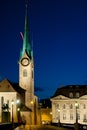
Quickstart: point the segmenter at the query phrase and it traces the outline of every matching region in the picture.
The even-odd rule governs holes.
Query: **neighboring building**
[[[19,83],[13,83],[6,79],[0,82],[0,122],[7,122],[12,121],[16,122],[21,120],[23,116],[25,119],[27,124],[37,124],[38,104],[38,100],[37,96],[34,95],[34,62],[33,53],[31,49],[29,33],[28,26],[28,22],[27,5],[26,7],[25,24],[24,32],[23,43],[23,47],[20,54],[19,65]],[[14,100],[14,105],[13,103]]]
[[[77,120],[79,122],[77,123],[83,124],[87,124],[87,85],[68,85],[57,89],[55,93],[51,98],[52,106],[52,121],[53,123],[57,123],[59,122],[65,124],[72,124],[76,123]]]
[[[50,99],[44,99],[40,100],[40,104],[39,102],[40,106],[40,110],[41,118],[41,123],[44,124],[50,124],[52,119],[52,114],[51,103]]]

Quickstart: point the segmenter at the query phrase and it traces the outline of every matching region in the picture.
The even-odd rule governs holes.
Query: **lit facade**
[[[87,124],[87,85],[70,85],[60,88],[58,88],[54,95],[51,97],[52,107],[52,121],[53,123],[57,123],[59,122],[63,124],[72,124],[76,123],[76,119],[78,122],[78,123],[83,124]]]
[[[33,52],[31,48],[30,41],[30,39],[28,27],[28,19],[27,4],[26,6],[25,24],[24,29],[24,36],[22,37],[23,39],[23,46],[20,53],[19,64],[19,83],[13,83],[6,79],[0,82],[0,122],[12,122],[12,119],[15,122],[21,121],[22,119],[22,117],[24,117],[26,121],[26,123],[31,125],[34,124],[38,124],[38,120],[40,120],[37,118],[38,110],[38,97],[34,95],[34,61]],[[19,105],[15,102],[18,100],[20,100],[20,110],[18,107]],[[14,103],[12,106],[12,101],[14,101]],[[6,119],[6,120],[3,119],[7,118]],[[20,115],[19,113],[20,111]],[[7,117],[6,115],[7,113]]]
[[[51,123],[52,115],[52,109],[47,107],[48,108],[41,108],[41,120],[42,124],[50,124]]]

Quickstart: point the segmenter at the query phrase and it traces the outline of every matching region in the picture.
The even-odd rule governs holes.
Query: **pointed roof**
[[[20,56],[21,59],[24,54],[26,51],[26,53],[30,59],[31,57],[31,51],[30,40],[28,26],[28,6],[26,2],[26,11],[25,20],[24,33],[23,46]]]
[[[1,81],[0,84],[0,92],[19,92],[17,93],[21,94],[25,93],[26,90],[22,89],[18,84],[19,83],[13,83],[8,80],[9,79],[5,79]]]

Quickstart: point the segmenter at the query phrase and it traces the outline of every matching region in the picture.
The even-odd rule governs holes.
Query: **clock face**
[[[29,59],[28,58],[24,58],[21,60],[21,64],[24,66],[27,66],[29,63]]]

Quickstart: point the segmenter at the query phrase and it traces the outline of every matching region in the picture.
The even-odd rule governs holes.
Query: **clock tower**
[[[34,101],[34,68],[33,55],[30,44],[30,40],[28,28],[28,17],[27,8],[27,4],[26,6],[26,10],[25,21],[24,34],[23,41],[23,45],[22,49],[20,53],[19,66],[19,86],[24,89],[26,90],[25,93],[25,104],[27,107],[32,109],[33,111],[33,107],[31,103],[32,102]]]

